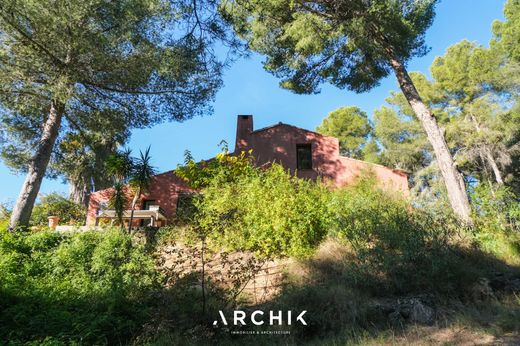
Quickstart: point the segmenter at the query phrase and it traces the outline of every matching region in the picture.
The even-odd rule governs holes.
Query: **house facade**
[[[366,171],[371,171],[375,176],[379,185],[383,188],[408,194],[408,182],[406,173],[383,166],[341,156],[339,152],[339,142],[337,138],[322,135],[318,133],[281,123],[254,131],[252,115],[239,115],[237,119],[237,126],[235,147],[234,154],[251,150],[255,159],[255,164],[259,166],[275,162],[280,164],[298,177],[315,180],[319,177],[336,187],[341,187],[352,183]],[[177,208],[185,196],[195,192],[182,179],[175,175],[175,171],[170,171],[154,176],[150,189],[140,197],[136,207],[138,215],[135,226],[138,226],[141,218],[150,218],[153,225],[160,226],[175,218]],[[111,188],[91,193],[87,216],[87,225],[95,225],[101,218],[114,218],[106,208],[112,192]]]

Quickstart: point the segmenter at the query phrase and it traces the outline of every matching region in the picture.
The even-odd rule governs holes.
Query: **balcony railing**
[[[133,220],[150,220],[150,226],[154,227],[166,225],[167,219],[166,214],[162,208],[158,205],[152,205],[147,209],[137,209],[133,210]],[[112,222],[118,218],[114,209],[110,209],[100,211],[96,217],[96,225],[98,225],[100,219],[108,219],[112,220]],[[132,209],[123,211],[123,218],[125,221],[129,220],[132,216]]]

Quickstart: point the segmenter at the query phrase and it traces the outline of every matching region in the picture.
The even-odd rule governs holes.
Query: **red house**
[[[318,133],[282,123],[260,129],[254,131],[252,115],[238,115],[235,149],[234,153],[252,150],[257,165],[261,165],[271,162],[277,162],[301,178],[314,179],[318,177],[333,184],[337,187],[341,187],[353,182],[366,170],[370,170],[374,173],[382,187],[408,194],[408,186],[407,175],[403,172],[378,165],[342,156],[339,153],[339,142],[337,138],[322,135]],[[155,176],[149,191],[141,196],[134,212],[134,218],[137,225],[151,219],[151,225],[163,225],[175,217],[177,208],[183,197],[194,192],[182,179],[176,176],[174,171],[169,171]],[[87,225],[94,225],[102,218],[114,219],[114,211],[105,210],[113,190],[105,189],[91,194],[87,216]],[[129,217],[128,210],[124,216]]]

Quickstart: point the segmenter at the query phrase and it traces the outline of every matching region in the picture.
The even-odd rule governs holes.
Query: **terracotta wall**
[[[96,191],[91,194],[89,200],[89,204],[87,212],[87,216],[86,225],[89,226],[94,225],[96,221],[97,212],[100,207],[101,203],[106,203],[107,205],[113,193],[113,189],[111,188],[102,190]],[[127,192],[127,198],[131,198]]]
[[[237,139],[236,151],[245,151],[252,150],[253,155],[259,165],[271,162],[276,162],[296,173],[299,177],[313,179],[320,177],[338,187],[344,186],[353,182],[366,171],[372,171],[378,179],[380,186],[392,190],[401,191],[407,195],[409,190],[408,186],[407,175],[403,172],[383,166],[345,157],[339,154],[339,143],[338,139],[285,124],[280,124],[248,133],[245,138]],[[296,148],[298,144],[312,144],[312,170],[297,170],[297,159]],[[244,119],[239,117],[237,127],[241,128],[240,123]]]
[[[400,191],[406,195],[409,193],[407,177],[405,173],[382,166],[341,156],[339,152],[339,144],[338,139],[302,129],[282,123],[253,132],[253,117],[246,115],[239,115],[237,123],[237,134],[235,146],[235,153],[252,149],[257,165],[263,165],[270,162],[277,162],[302,178],[315,179],[319,177],[337,187],[344,186],[353,182],[366,171],[371,171],[376,175],[380,186],[395,191]],[[172,170],[155,176],[150,191],[140,197],[136,209],[142,209],[144,200],[154,200],[165,212],[168,218],[174,217],[179,194],[193,192],[182,179],[176,176]],[[87,225],[94,224],[97,211],[101,203],[107,203],[112,193],[110,189],[95,192],[91,195],[87,218]],[[311,144],[312,152],[312,170],[297,170],[296,148],[298,144]],[[132,196],[128,195],[130,201]]]
[[[188,187],[183,180],[175,175],[173,171],[169,171],[155,176],[154,177],[149,191],[141,195],[135,209],[142,209],[145,200],[152,200],[163,209],[168,219],[174,218],[178,198],[180,194],[193,192],[193,190]],[[104,190],[98,191],[91,193],[87,215],[87,225],[94,225],[97,212],[101,203],[108,203],[113,192],[112,188]],[[128,200],[131,201],[133,197],[130,191],[127,191]]]

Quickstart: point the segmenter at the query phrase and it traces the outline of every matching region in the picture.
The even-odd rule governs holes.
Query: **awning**
[[[161,210],[134,210],[133,219],[152,219],[153,221],[162,220],[166,221],[167,219]],[[108,218],[109,219],[116,219],[118,218],[116,214],[115,210],[102,210],[96,217],[96,219]],[[131,210],[125,210],[123,213],[123,219],[129,219],[131,216]]]

